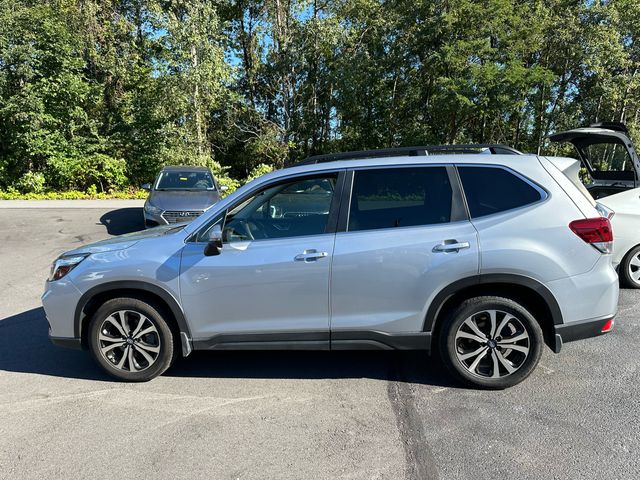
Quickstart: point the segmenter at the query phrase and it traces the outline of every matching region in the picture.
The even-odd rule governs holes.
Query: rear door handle
[[[440,253],[453,252],[457,252],[462,249],[470,248],[469,242],[459,242],[456,240],[446,240],[442,243],[437,245],[433,248],[433,252]]]
[[[328,256],[328,252],[319,252],[314,249],[309,249],[300,254],[296,255],[294,258],[295,261],[300,261],[309,262],[314,261]]]

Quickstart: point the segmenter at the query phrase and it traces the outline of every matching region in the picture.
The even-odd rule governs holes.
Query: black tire
[[[110,375],[120,380],[131,382],[141,382],[148,381],[164,373],[171,365],[177,355],[173,333],[165,318],[167,313],[162,306],[152,301],[122,297],[106,301],[94,314],[89,325],[89,347],[95,361]],[[144,321],[140,332],[151,331],[137,339],[132,336],[139,321]],[[125,325],[130,327],[126,337],[122,337],[122,323],[117,321],[124,317]],[[110,349],[104,355],[101,350],[120,343],[125,344]],[[131,339],[121,343],[119,337]],[[132,351],[133,361],[128,356],[129,349]],[[105,337],[114,338],[113,340],[103,341]],[[118,367],[119,360],[123,362],[122,367]],[[147,361],[150,356],[154,362]],[[127,312],[122,317],[120,312]]]
[[[442,361],[450,373],[466,385],[486,389],[504,389],[515,385],[527,378],[537,365],[541,356],[543,343],[543,334],[540,326],[533,316],[521,305],[510,299],[490,296],[467,299],[444,320],[439,335],[439,351]],[[469,319],[480,332],[488,331],[491,337],[491,310],[493,314],[496,334],[491,343],[489,338],[483,337],[484,344],[474,339],[479,337],[470,327]],[[527,337],[509,344],[512,339],[526,336]],[[498,377],[492,376],[497,364]],[[500,332],[513,334],[503,338]],[[478,364],[474,368],[474,361],[481,356]],[[511,349],[504,345],[512,345]],[[462,360],[466,355],[469,359]],[[502,326],[502,331],[496,330]],[[471,355],[480,351],[476,356]]]
[[[619,276],[623,285],[628,288],[640,289],[640,280],[635,280],[632,275],[632,271],[636,273],[640,268],[631,263],[640,253],[640,244],[629,251],[622,260],[619,267]]]

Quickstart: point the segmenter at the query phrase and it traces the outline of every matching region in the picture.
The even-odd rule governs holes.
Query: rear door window
[[[355,171],[351,200],[348,230],[354,231],[447,223],[451,220],[452,200],[453,193],[445,166],[429,167],[387,168]]]
[[[467,201],[471,217],[476,218],[525,206],[539,201],[543,198],[544,192],[508,170],[498,167],[459,166],[458,169]]]

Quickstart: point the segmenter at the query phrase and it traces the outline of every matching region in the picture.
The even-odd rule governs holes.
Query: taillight
[[[605,333],[609,332],[613,329],[614,323],[613,319],[608,319],[601,329],[601,333]]]
[[[591,245],[603,253],[611,253],[613,245],[613,234],[609,218],[599,217],[597,218],[584,219],[572,221],[569,225],[570,229],[583,240]]]

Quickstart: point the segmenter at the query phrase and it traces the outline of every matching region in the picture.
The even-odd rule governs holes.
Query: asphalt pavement
[[[465,389],[448,379],[437,362],[418,352],[196,352],[153,381],[143,384],[123,384],[106,377],[85,352],[62,349],[49,344],[45,317],[39,301],[51,261],[63,251],[88,242],[142,228],[141,203],[107,202],[88,204],[46,202],[41,206],[0,203],[0,478],[98,478],[323,479],[507,479],[640,479],[640,291],[622,290],[615,330],[606,336],[565,345],[559,356],[546,350],[536,371],[522,384],[502,392]]]

